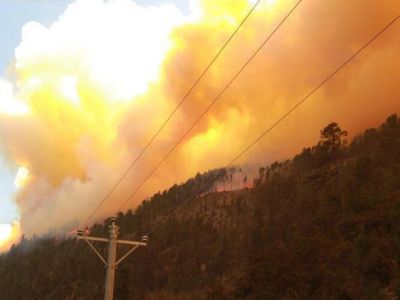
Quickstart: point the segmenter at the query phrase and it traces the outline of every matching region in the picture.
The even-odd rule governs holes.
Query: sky
[[[24,234],[63,233],[76,229],[120,177],[178,104],[207,65],[250,10],[255,0],[196,0],[171,2],[119,0],[106,1],[98,0],[8,1],[0,0],[1,39],[0,66],[0,149],[0,251]],[[142,157],[96,213],[91,223],[127,208],[133,208],[145,198],[207,170],[223,166],[310,91],[324,78],[399,14],[400,8],[399,0],[367,0],[303,1],[278,30],[273,31],[298,0],[262,0],[196,87],[182,104]],[[289,159],[303,149],[318,142],[320,130],[333,120],[349,133],[349,139],[369,127],[378,126],[389,114],[400,111],[400,91],[398,83],[400,76],[400,21],[392,26],[283,122],[237,161],[250,179],[257,173],[257,168],[279,160]],[[205,114],[207,107],[271,32],[275,33],[231,85]],[[175,149],[143,186],[139,185],[170,149]],[[126,199],[138,185],[137,193]],[[201,116],[200,121],[192,125]]]

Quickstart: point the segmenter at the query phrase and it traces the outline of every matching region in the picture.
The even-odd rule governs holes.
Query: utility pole
[[[113,295],[115,275],[115,268],[117,244],[117,239],[119,231],[119,227],[115,225],[115,221],[112,221],[110,226],[109,237],[109,238],[108,261],[105,288],[105,300],[111,300],[113,299]]]
[[[140,246],[146,246],[148,241],[148,236],[143,236],[141,242],[137,241],[118,240],[119,228],[115,223],[117,218],[113,217],[110,219],[111,223],[109,226],[109,239],[105,238],[93,237],[87,235],[87,231],[81,230],[77,230],[78,238],[85,240],[94,252],[105,265],[107,269],[106,279],[105,286],[105,300],[113,300],[113,296],[115,276],[115,270],[118,265],[129,255]],[[106,242],[108,243],[108,257],[107,262],[94,246],[91,241]],[[117,248],[117,244],[125,244],[132,245],[132,248],[124,255],[120,259],[116,260]]]

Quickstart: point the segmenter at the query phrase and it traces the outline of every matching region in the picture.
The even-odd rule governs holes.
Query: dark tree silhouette
[[[347,136],[347,131],[342,130],[338,124],[334,122],[331,122],[331,123],[322,130],[321,129],[320,135],[321,139],[320,143],[320,147],[327,152],[336,153],[345,142],[343,138],[343,137]]]

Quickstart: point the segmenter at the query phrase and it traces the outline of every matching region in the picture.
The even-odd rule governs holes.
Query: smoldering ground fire
[[[48,232],[50,223],[55,228],[81,222],[107,192],[164,121],[251,7],[251,3],[245,0],[204,1],[194,2],[191,14],[185,15],[172,4],[144,8],[128,0],[106,1],[77,1],[70,5],[57,21],[48,27],[32,22],[25,25],[7,79],[1,79],[12,92],[7,101],[1,101],[0,130],[2,154],[10,163],[29,171],[29,180],[24,181],[14,198],[20,211],[21,232],[28,234]],[[364,43],[400,11],[400,2],[393,0],[346,1],[324,2],[314,0],[303,3],[218,102],[130,203],[131,207],[150,194],[208,169],[225,165],[235,153],[271,124],[357,48]],[[387,115],[400,109],[400,92],[398,81],[400,73],[400,26],[396,24],[304,106],[278,127],[242,160],[242,164],[254,165],[288,157],[318,139],[319,129],[334,119],[353,136],[369,126],[375,126]],[[174,144],[293,5],[294,0],[262,2],[146,153],[95,217],[100,218],[113,212]]]

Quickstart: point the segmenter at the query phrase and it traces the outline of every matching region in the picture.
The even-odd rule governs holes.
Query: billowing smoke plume
[[[3,156],[16,165],[27,170],[15,200],[20,209],[22,231],[27,235],[46,232],[52,227],[68,226],[84,220],[153,135],[251,7],[248,0],[192,1],[193,12],[186,17],[173,5],[141,7],[127,0],[105,2],[98,0],[79,0],[69,6],[54,24],[48,27],[32,22],[23,26],[21,43],[15,50],[14,70],[8,80],[2,79],[8,98],[0,100],[0,145]],[[400,2],[396,0],[316,1],[304,1],[220,100],[129,204],[126,208],[131,207],[150,194],[193,175],[197,172],[224,165],[240,150],[270,125],[400,12]],[[354,61],[242,159],[243,164],[265,164],[273,160],[288,158],[301,149],[316,142],[320,128],[334,120],[353,135],[367,127],[376,125],[391,113],[400,111],[400,24],[395,24]],[[255,11],[226,50],[122,184],[115,192],[95,219],[113,213],[180,137],[294,4],[293,0],[265,0]]]

